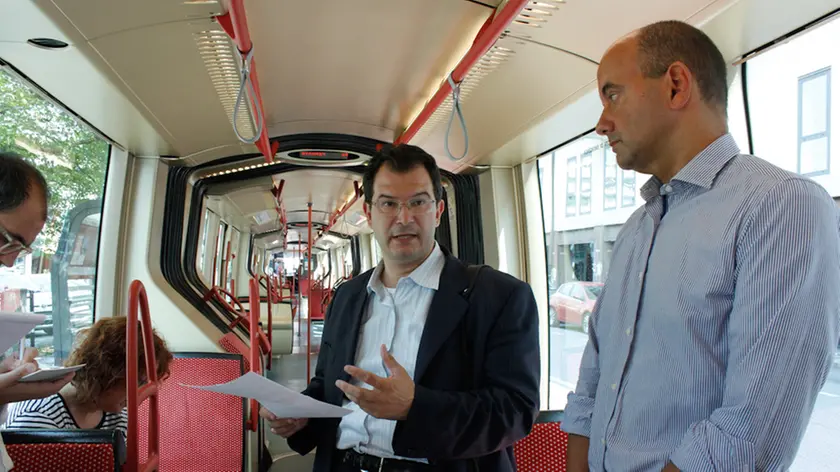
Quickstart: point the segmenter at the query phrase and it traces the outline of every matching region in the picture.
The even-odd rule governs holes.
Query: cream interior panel
[[[424,101],[436,88],[440,79],[463,55],[472,39],[492,10],[472,3],[447,0],[397,1],[365,0],[353,1],[315,0],[279,3],[273,0],[255,1],[245,3],[259,67],[258,71],[271,126],[285,123],[329,121],[362,124],[393,130],[408,120],[419,102]]]
[[[11,64],[39,86],[46,90],[66,107],[83,117],[103,134],[134,154],[141,156],[174,154],[174,150],[166,140],[164,135],[148,117],[141,113],[114,77],[107,74],[108,69],[104,62],[87,47],[83,38],[67,19],[53,11],[54,15],[47,17],[41,7],[55,9],[51,2],[40,1],[12,1],[0,3],[0,57]],[[28,45],[25,41],[34,37],[46,37],[62,40],[71,46],[61,50],[45,50]]]
[[[685,20],[712,4],[723,4],[729,0],[646,0],[643,5],[638,2],[630,2],[623,0],[610,0],[588,1],[570,0],[558,6],[542,28],[513,24],[509,29],[512,35],[529,37],[529,39],[575,52],[598,62],[605,49],[615,40],[637,28],[658,20],[673,19]]]
[[[72,21],[88,40],[92,40],[133,30],[141,30],[150,26],[168,23],[183,23],[221,13],[223,9],[219,2],[213,1],[192,2],[188,0],[153,0],[131,1],[96,0],[49,0],[60,12]]]
[[[122,78],[173,137],[172,142],[178,155],[185,155],[234,142],[236,138],[230,122],[200,57],[192,35],[194,28],[187,24],[176,23],[150,26],[142,29],[131,30],[92,41],[91,46],[108,59],[110,65]],[[243,129],[246,136],[251,133]]]
[[[446,157],[438,159],[441,166],[452,171],[457,171],[488,154],[523,132],[532,120],[556,104],[571,96],[595,74],[596,66],[579,58],[537,45],[529,44],[517,48],[516,53],[501,67],[484,78],[462,106],[469,136],[469,154],[465,159],[455,162]],[[437,125],[429,135],[417,144],[438,156],[446,156],[444,142],[446,135],[447,121]],[[463,133],[456,118],[450,134],[450,149],[457,158],[463,151]]]

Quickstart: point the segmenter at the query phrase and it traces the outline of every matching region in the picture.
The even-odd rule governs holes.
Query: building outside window
[[[831,71],[829,67],[799,78],[798,87],[798,172],[804,175],[821,175],[829,172],[830,138],[830,97]]]

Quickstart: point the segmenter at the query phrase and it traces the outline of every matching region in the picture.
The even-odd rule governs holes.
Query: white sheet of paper
[[[33,329],[40,324],[46,319],[46,315],[42,315],[27,313],[20,313],[0,312],[0,353],[4,352],[17,343]]]
[[[78,371],[87,364],[81,364],[75,366],[45,369],[34,372],[23,377],[18,381],[23,382],[31,382],[50,381],[57,380],[72,372]]]
[[[352,412],[350,410],[319,401],[289,389],[254,372],[250,372],[237,379],[228,383],[208,386],[181,385],[187,387],[254,399],[279,418],[340,418]]]

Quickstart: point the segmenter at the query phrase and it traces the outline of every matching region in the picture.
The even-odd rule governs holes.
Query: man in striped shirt
[[[615,43],[605,54],[597,72],[603,108],[596,132],[608,137],[620,167],[652,175],[641,191],[645,202],[624,225],[614,247],[612,268],[593,314],[576,390],[570,394],[562,428],[569,433],[569,470],[698,471],[781,471],[791,465],[837,346],[840,305],[840,235],[837,210],[830,196],[818,184],[740,151],[727,129],[726,64],[713,42],[699,30],[680,22],[663,22],[648,26]]]

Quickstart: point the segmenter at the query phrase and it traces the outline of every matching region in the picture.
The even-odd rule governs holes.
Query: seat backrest
[[[183,472],[216,470],[241,471],[245,466],[245,429],[246,411],[245,400],[239,397],[185,387],[180,385],[210,385],[230,382],[244,375],[244,359],[240,354],[199,352],[195,353],[173,353],[173,360],[170,364],[170,377],[161,384],[159,397],[160,419],[160,472],[174,471]],[[140,408],[139,454],[142,461],[148,456],[147,432],[147,407],[145,402]]]
[[[563,472],[567,471],[566,453],[568,442],[568,434],[560,430],[560,421],[563,412],[553,411],[543,411],[539,416],[529,435],[514,445],[514,454],[518,472]]]
[[[74,471],[107,472],[119,472],[126,457],[125,438],[121,432],[114,430],[31,430],[9,429],[1,432],[9,455],[14,463],[13,472]]]
[[[250,354],[250,348],[234,333],[226,333],[219,341],[220,346],[228,353],[241,355],[243,360],[244,370],[246,371],[250,371],[250,362],[249,358]]]

